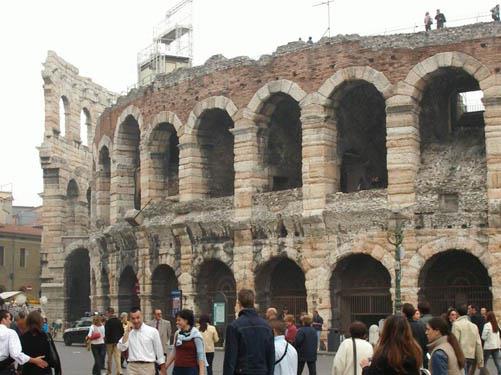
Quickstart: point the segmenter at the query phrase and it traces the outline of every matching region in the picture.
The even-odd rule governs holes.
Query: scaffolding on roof
[[[138,53],[137,59],[138,77],[138,85],[144,85],[149,84],[155,79],[157,75],[169,73],[177,68],[190,66],[193,58],[193,0],[182,0],[176,4],[166,12],[165,18],[155,26],[153,32],[153,43]]]

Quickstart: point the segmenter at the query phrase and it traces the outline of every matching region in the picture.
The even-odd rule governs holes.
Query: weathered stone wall
[[[220,56],[213,57],[202,67],[180,70],[159,79],[150,86],[131,92],[103,112],[95,133],[93,156],[95,160],[103,144],[109,149],[111,158],[110,226],[93,227],[88,242],[81,242],[91,253],[94,307],[101,310],[108,303],[117,307],[120,274],[129,265],[137,275],[142,308],[151,309],[152,276],[158,265],[167,265],[173,269],[186,306],[198,309],[197,283],[202,266],[208,261],[218,260],[230,267],[237,288],[256,286],[256,273],[271,260],[283,257],[291,259],[305,274],[308,310],[318,309],[326,320],[326,327],[335,326],[331,303],[331,277],[340,261],[356,253],[368,254],[381,263],[391,276],[391,291],[394,295],[395,275],[394,249],[388,242],[389,217],[394,210],[406,215],[403,268],[403,299],[417,303],[419,273],[427,260],[438,253],[453,249],[469,252],[479,258],[492,280],[493,307],[501,315],[501,273],[496,265],[501,255],[501,237],[498,229],[501,222],[501,99],[500,63],[501,25],[490,23],[419,34],[378,37],[342,36],[323,40],[312,46],[295,42],[255,61],[246,58],[226,59]],[[346,194],[340,192],[340,161],[338,152],[337,105],[332,95],[355,81],[364,81],[374,86],[384,99],[386,107],[386,141],[388,188]],[[423,92],[440,68],[454,68],[464,71],[476,80],[485,94],[484,133],[461,133],[447,143],[421,146],[419,117]],[[263,193],[268,182],[259,145],[261,131],[268,123],[273,109],[269,100],[276,94],[287,95],[300,105],[302,131],[302,188]],[[233,196],[209,199],[199,132],[204,113],[212,109],[223,110],[233,120],[235,187]],[[129,160],[122,155],[123,144],[118,141],[122,124],[132,116],[139,124],[141,169],[138,182],[141,194],[144,219],[137,227],[126,223],[123,203],[134,191],[134,186],[122,183]],[[179,195],[169,194],[168,184],[159,183],[151,162],[150,136],[161,122],[171,123],[179,138]],[[49,253],[61,252],[61,237],[56,237],[47,249]],[[90,157],[78,159],[90,171],[94,165]],[[63,266],[66,251],[54,258]],[[95,215],[93,222],[103,219]],[[48,173],[45,182],[52,181]]]

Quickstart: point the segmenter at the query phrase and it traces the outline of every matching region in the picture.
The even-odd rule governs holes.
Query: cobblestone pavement
[[[92,354],[86,350],[82,345],[74,345],[70,347],[66,347],[62,342],[56,343],[63,365],[63,375],[91,375],[91,373],[93,362]],[[333,357],[330,355],[322,355],[319,355],[317,363],[317,375],[330,375]],[[214,375],[222,375],[222,368],[223,352],[216,352],[214,363]],[[492,361],[490,359],[488,369],[489,367],[490,374],[495,374],[496,372]],[[309,371],[305,368],[303,375],[307,375]],[[125,370],[122,374],[126,374]]]

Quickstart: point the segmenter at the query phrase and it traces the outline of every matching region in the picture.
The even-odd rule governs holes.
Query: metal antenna
[[[331,18],[330,13],[331,3],[335,2],[333,1],[335,0],[327,0],[320,3],[313,5],[313,7],[321,6],[326,5],[327,7],[328,23],[328,27],[326,31],[322,36],[322,37],[326,35],[326,33],[328,37],[331,37]]]

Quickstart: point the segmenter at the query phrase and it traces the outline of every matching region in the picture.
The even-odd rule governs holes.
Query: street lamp
[[[406,218],[405,216],[398,212],[393,212],[388,219],[388,228],[387,239],[390,244],[394,246],[395,274],[395,293],[394,314],[397,314],[401,312],[402,303],[401,298],[401,281],[402,275],[401,262],[404,256],[404,250],[403,246],[404,234],[403,229]]]

